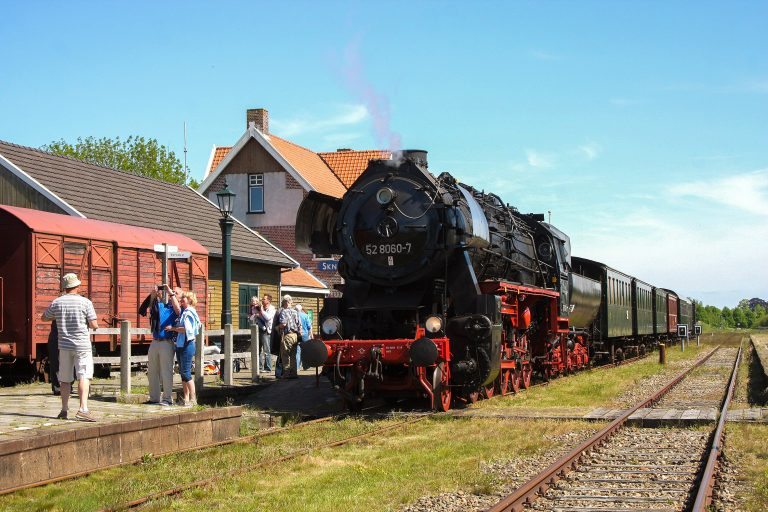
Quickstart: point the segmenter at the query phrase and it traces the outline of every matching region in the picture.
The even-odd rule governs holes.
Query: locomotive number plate
[[[409,241],[405,243],[373,244],[366,244],[364,245],[366,255],[372,256],[379,255],[387,255],[410,254],[412,245]]]

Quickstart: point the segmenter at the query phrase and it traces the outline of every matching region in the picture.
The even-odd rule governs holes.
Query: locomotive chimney
[[[262,108],[256,109],[247,109],[246,116],[246,129],[251,125],[249,124],[254,123],[255,127],[264,134],[269,134],[269,116],[267,110]]]
[[[408,150],[402,150],[398,152],[394,152],[392,159],[396,161],[401,159],[405,160],[409,160],[417,164],[426,168],[428,167],[427,152],[426,150],[418,150],[410,149]]]

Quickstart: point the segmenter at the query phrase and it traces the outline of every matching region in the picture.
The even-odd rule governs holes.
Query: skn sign
[[[326,260],[322,261],[317,261],[317,270],[320,271],[334,272],[338,271],[338,260]]]

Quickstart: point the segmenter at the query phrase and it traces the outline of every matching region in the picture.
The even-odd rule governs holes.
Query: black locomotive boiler
[[[302,204],[297,218],[296,241],[299,248],[324,257],[340,253],[339,272],[344,279],[343,298],[327,298],[320,318],[323,343],[317,350],[329,376],[354,406],[367,394],[427,394],[438,409],[448,409],[453,395],[472,402],[482,393],[507,392],[529,384],[534,369],[550,375],[589,362],[585,341],[570,335],[568,318],[575,310],[571,297],[570,242],[565,234],[543,222],[543,215],[522,214],[496,196],[459,183],[450,174],[430,175],[424,151],[406,151],[393,160],[373,160],[341,200],[311,192]],[[595,294],[596,283],[582,277],[576,294]]]
[[[297,247],[320,256],[340,255],[339,272],[344,280],[342,298],[327,298],[320,316],[322,340],[311,349],[317,364],[324,364],[328,375],[353,407],[370,394],[390,396],[422,394],[430,398],[437,409],[449,409],[452,396],[473,402],[481,394],[504,393],[528,386],[534,370],[548,376],[588,364],[589,356],[585,337],[571,325],[569,318],[579,319],[585,327],[598,311],[600,287],[598,282],[570,272],[570,241],[566,235],[543,221],[543,215],[522,214],[492,193],[485,193],[458,182],[448,172],[435,177],[427,169],[426,151],[405,151],[392,160],[373,160],[341,199],[310,192],[299,209],[296,232]]]

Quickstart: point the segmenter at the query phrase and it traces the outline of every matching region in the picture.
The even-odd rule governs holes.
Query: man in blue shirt
[[[296,362],[297,368],[301,367],[301,344],[312,339],[312,325],[308,314],[303,310],[303,306],[300,304],[296,304],[295,308],[298,313],[301,326],[301,343],[299,343],[297,349]]]
[[[175,332],[165,330],[166,326],[173,326],[180,313],[180,308],[176,291],[172,291],[167,285],[163,284],[158,286],[156,290],[146,298],[140,307],[139,312],[142,316],[150,315],[150,325],[153,335],[153,339],[148,352],[149,402],[166,406],[172,405],[172,397],[173,375],[175,348],[174,344],[176,336]],[[164,293],[168,293],[169,301],[164,301]],[[161,383],[162,385],[162,400],[161,397]]]

